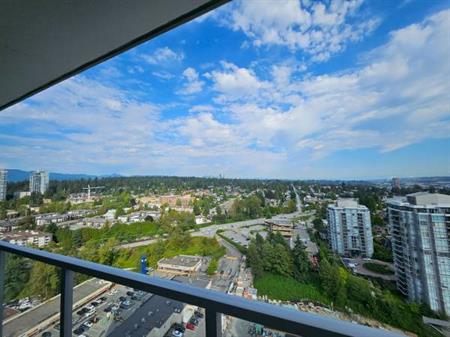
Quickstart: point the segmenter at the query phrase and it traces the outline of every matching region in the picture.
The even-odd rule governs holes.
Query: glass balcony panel
[[[6,253],[3,317],[3,336],[9,337],[22,336],[30,336],[34,335],[39,336],[50,327],[59,323],[60,305],[60,283],[61,269],[57,267],[36,261],[13,254]]]

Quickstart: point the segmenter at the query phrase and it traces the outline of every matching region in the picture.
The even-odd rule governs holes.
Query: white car
[[[85,317],[90,317],[94,315],[96,311],[95,309],[93,310],[91,310],[86,313],[85,312]]]
[[[88,321],[84,323],[83,324],[83,325],[89,328],[92,327],[93,323],[89,321]]]
[[[180,331],[175,329],[175,330],[172,331],[172,336],[175,337],[183,337],[183,333]]]

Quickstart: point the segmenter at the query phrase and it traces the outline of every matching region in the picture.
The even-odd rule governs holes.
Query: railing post
[[[210,307],[206,307],[205,313],[206,327],[205,331],[207,337],[222,337],[221,316],[221,314],[215,310],[216,309]]]
[[[73,271],[66,269],[62,269],[61,274],[61,285],[60,308],[60,337],[68,337],[72,336],[72,317],[73,295],[73,291],[74,275]]]
[[[3,320],[4,306],[3,308],[4,300],[4,290],[6,274],[5,275],[6,269],[6,254],[4,251],[0,251],[0,306],[1,304],[0,311],[0,337],[4,336],[3,335]]]

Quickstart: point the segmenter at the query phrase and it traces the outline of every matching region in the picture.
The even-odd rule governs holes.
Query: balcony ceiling
[[[20,101],[44,89],[141,43],[194,18],[226,2],[227,0],[57,0],[36,1],[31,0],[0,0],[0,110]]]

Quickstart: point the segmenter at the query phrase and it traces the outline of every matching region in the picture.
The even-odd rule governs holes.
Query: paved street
[[[4,337],[12,337],[19,336],[40,323],[45,320],[60,312],[60,295],[36,307],[25,312],[21,315],[7,322],[3,328]],[[104,286],[104,284],[97,279],[91,279],[74,288],[74,304]]]

